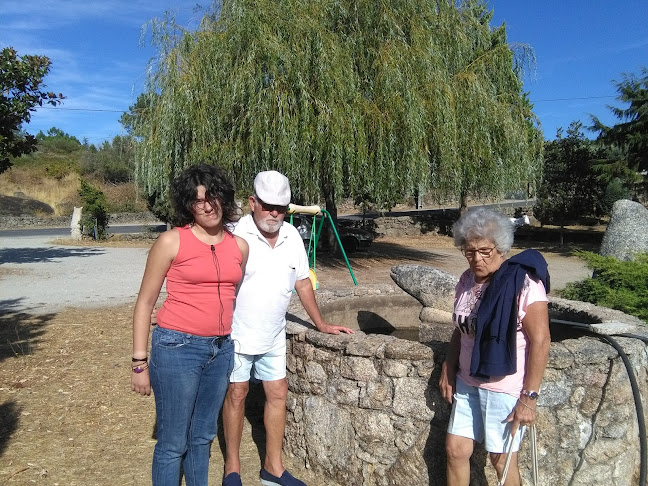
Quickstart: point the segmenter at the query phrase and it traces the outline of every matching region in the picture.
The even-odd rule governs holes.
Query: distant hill
[[[98,147],[83,143],[53,126],[47,133],[40,132],[36,137],[38,142],[37,151],[12,160],[13,166],[8,170],[0,174],[0,195],[4,196],[0,203],[0,216],[10,217],[25,216],[50,218],[55,217],[69,217],[73,209],[83,204],[79,194],[80,180],[84,180],[104,193],[110,212],[141,212],[147,210],[147,200],[144,194],[136,188],[134,181],[134,139],[129,136],[118,136]]]

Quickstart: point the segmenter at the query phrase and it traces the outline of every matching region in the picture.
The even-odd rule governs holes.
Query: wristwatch
[[[531,390],[525,390],[523,389],[521,393],[523,395],[527,397],[532,400],[537,400],[539,396],[539,393],[535,391]]]

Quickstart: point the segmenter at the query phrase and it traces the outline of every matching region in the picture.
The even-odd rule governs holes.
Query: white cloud
[[[139,26],[153,17],[162,17],[167,10],[176,13],[188,18],[200,17],[200,14],[193,15],[193,11],[197,2],[188,0],[155,2],[148,0],[31,0],[28,8],[24,2],[7,2],[2,6],[3,16],[9,18],[9,21],[3,20],[4,28],[27,30],[55,29],[67,25],[90,21],[97,18],[108,19],[117,24]]]

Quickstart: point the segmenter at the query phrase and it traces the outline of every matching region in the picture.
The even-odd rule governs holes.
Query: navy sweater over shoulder
[[[477,315],[476,331],[469,375],[485,379],[495,376],[503,376],[515,373],[517,368],[516,336],[517,328],[518,295],[522,289],[527,273],[542,282],[547,292],[551,289],[546,259],[536,250],[526,250],[503,262],[501,266],[494,274],[484,293]]]

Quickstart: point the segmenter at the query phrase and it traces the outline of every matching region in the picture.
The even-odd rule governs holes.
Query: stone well
[[[437,385],[450,327],[447,310],[424,307],[395,285],[375,285],[335,291],[318,291],[317,297],[325,317],[359,330],[354,335],[327,335],[314,331],[296,298],[289,309],[287,365],[289,390],[285,451],[301,460],[331,485],[374,485],[421,486],[445,484],[445,459],[444,442],[450,407],[440,396]],[[639,442],[635,406],[626,370],[616,350],[598,338],[552,324],[552,345],[539,401],[538,440],[540,484],[617,486],[636,484],[639,468]],[[642,322],[616,311],[561,299],[552,299],[550,306],[552,318],[582,322],[611,322],[628,324],[639,335]],[[648,359],[644,343],[638,339],[617,337],[629,357],[644,397],[648,396],[647,373]],[[366,334],[358,329],[376,327],[375,323],[396,328],[417,325],[419,315],[427,319],[421,327],[421,343],[386,335]],[[483,450],[478,447],[473,456],[471,485],[496,484],[496,479]],[[528,481],[530,470],[529,445],[525,438],[520,460],[523,478]]]

